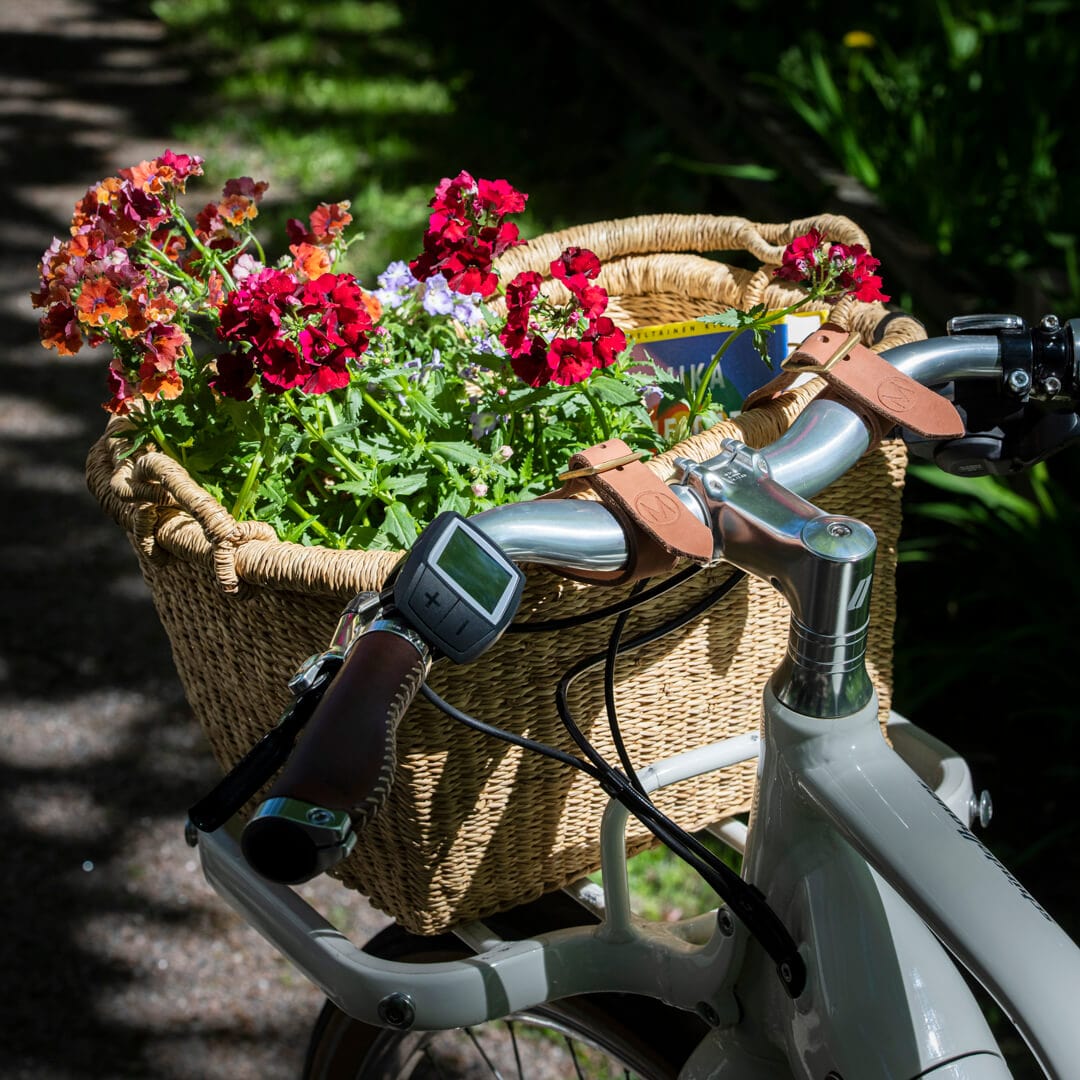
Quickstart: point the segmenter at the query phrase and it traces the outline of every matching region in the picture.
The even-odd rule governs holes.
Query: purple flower
[[[453,314],[455,299],[446,280],[440,274],[427,280],[422,300],[422,306],[429,315],[448,315]]]
[[[390,263],[385,271],[376,277],[381,288],[373,291],[373,295],[377,298],[384,309],[395,309],[403,304],[409,292],[419,284],[409,269],[408,264],[402,261],[398,261]]]
[[[489,411],[475,411],[470,414],[471,436],[474,441],[478,441],[493,432],[500,425],[500,418],[496,413]]]
[[[642,402],[647,411],[651,411],[657,407],[663,399],[663,391],[659,386],[651,385],[643,386],[638,391],[642,398]]]
[[[479,305],[481,298],[480,293],[475,293],[468,296],[454,293],[455,301],[453,307],[453,317],[466,327],[478,325],[484,321],[483,313]]]
[[[396,261],[389,264],[384,272],[377,276],[377,281],[382,288],[389,291],[407,290],[418,284],[417,279],[412,274],[407,263],[403,261]]]

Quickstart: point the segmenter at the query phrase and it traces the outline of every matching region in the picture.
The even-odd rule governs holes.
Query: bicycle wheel
[[[594,1077],[629,1080],[673,1080],[706,1030],[699,1018],[650,999],[620,994],[596,994],[545,1004],[477,1027],[435,1032],[398,1032],[357,1022],[327,1001],[316,1023],[308,1049],[303,1080],[531,1080],[569,1080]],[[393,926],[376,937],[366,948],[382,958],[422,963],[461,958],[470,953],[448,934],[434,939],[413,936]]]

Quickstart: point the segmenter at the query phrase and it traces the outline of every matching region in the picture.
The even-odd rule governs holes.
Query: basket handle
[[[740,250],[748,252],[765,265],[780,265],[783,249],[796,237],[815,229],[840,243],[870,245],[866,233],[848,218],[840,215],[823,214],[784,223],[757,223],[738,216],[664,214],[640,216],[584,225],[548,234],[505,253],[496,263],[499,273],[512,276],[520,271],[553,261],[567,246],[574,245],[592,250],[603,263],[628,256],[667,252],[714,252]]]

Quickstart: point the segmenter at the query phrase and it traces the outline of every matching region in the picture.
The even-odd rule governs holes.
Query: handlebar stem
[[[767,457],[734,440],[725,440],[723,453],[703,464],[680,458],[677,464],[684,470],[683,483],[698,497],[716,538],[715,555],[772,584],[788,601],[792,614],[786,656],[773,678],[773,691],[785,705],[808,716],[830,718],[850,713],[869,702],[873,690],[864,664],[869,618],[870,590],[877,544],[873,530],[853,518],[828,514],[774,480]]]

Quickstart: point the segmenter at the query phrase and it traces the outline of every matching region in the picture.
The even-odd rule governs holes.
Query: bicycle
[[[1011,1018],[1048,1076],[1076,1075],[1080,1044],[1070,992],[1080,986],[1080,950],[970,830],[980,811],[967,765],[935,737],[894,716],[890,747],[880,732],[875,694],[862,664],[876,539],[865,524],[823,512],[807,500],[856,462],[883,428],[881,417],[841,393],[816,399],[779,441],[759,452],[736,443],[703,465],[684,461],[684,476],[669,489],[680,516],[711,535],[710,555],[773,582],[793,608],[788,654],[764,691],[764,734],[740,736],[640,768],[621,755],[620,769],[598,758],[567,716],[578,756],[493,729],[440,700],[423,682],[434,652],[463,662],[477,658],[512,618],[521,580],[512,560],[604,573],[625,565],[630,547],[623,524],[601,503],[545,501],[498,508],[467,522],[452,516],[431,526],[384,594],[364,594],[345,611],[333,644],[294,679],[296,706],[213,794],[192,810],[191,834],[212,887],[329,997],[308,1052],[307,1077],[463,1075],[459,1043],[485,1075],[521,1075],[525,1055],[543,1068],[551,1045],[518,1034],[537,1025],[566,1037],[567,1052],[552,1075],[583,1075],[594,1054],[608,1075],[704,1077],[989,1078],[1010,1075],[960,966],[969,971]],[[587,881],[496,919],[455,927],[455,938],[418,939],[392,929],[361,951],[283,884],[307,880],[342,858],[393,776],[393,730],[417,692],[465,723],[589,772],[611,797],[601,831],[602,888]],[[1080,319],[1064,324],[1050,315],[1032,329],[1012,315],[952,319],[948,335],[890,350],[893,399],[933,386],[982,427],[912,440],[914,451],[959,474],[1013,471],[1040,460],[1078,437]],[[716,911],[671,924],[647,924],[631,912],[623,835],[631,812],[709,881],[723,901]],[[744,857],[740,876],[656,809],[648,796],[659,788],[758,756],[759,780],[751,822],[720,821],[713,832]],[[792,377],[857,358],[860,348],[826,333],[827,354],[788,365]],[[268,799],[246,825],[222,819],[287,757]],[[421,611],[434,582],[469,617],[451,627]],[[505,1017],[506,1035],[490,1041],[475,1029]],[[615,629],[608,653],[624,648]]]

